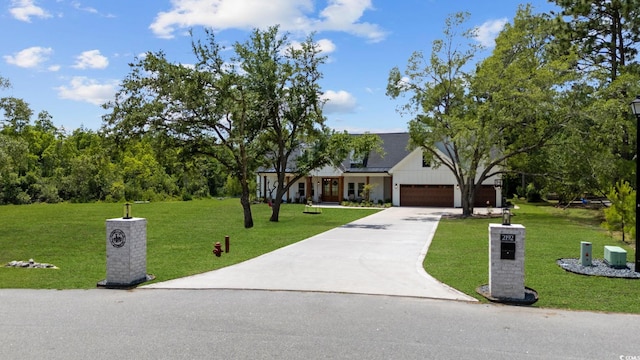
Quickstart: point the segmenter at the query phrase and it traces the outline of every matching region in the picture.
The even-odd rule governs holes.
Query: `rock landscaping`
[[[12,261],[6,264],[5,267],[27,268],[42,268],[53,269],[57,269],[59,268],[54,265],[45,263],[40,263],[36,262],[32,259],[29,259],[29,261]]]
[[[619,269],[610,267],[602,259],[594,259],[592,262],[592,266],[582,266],[579,259],[571,258],[567,258],[565,259],[558,259],[557,264],[562,268],[567,271],[579,274],[593,276],[599,276],[617,278],[640,279],[640,273],[635,272],[635,267],[634,263],[628,262],[626,268]]]

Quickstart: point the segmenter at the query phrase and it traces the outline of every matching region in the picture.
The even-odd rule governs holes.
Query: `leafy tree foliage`
[[[559,146],[545,149],[538,153],[532,153],[525,161],[513,165],[521,171],[537,174],[536,183],[550,191],[558,193],[563,201],[570,201],[588,192],[604,196],[610,186],[622,179],[635,185],[636,119],[629,113],[628,104],[640,90],[640,68],[637,57],[640,37],[640,3],[636,0],[595,1],[573,0],[554,0],[563,10],[554,18],[555,37],[549,47],[558,52],[574,51],[578,55],[572,65],[579,78],[571,86],[564,89],[565,95],[555,106],[566,109],[563,116],[568,120],[563,130],[555,140]]]
[[[416,118],[409,123],[412,144],[423,148],[426,158],[437,166],[444,165],[452,171],[461,190],[463,215],[472,215],[475,191],[484,180],[501,172],[508,160],[541,148],[558,132],[563,120],[554,106],[559,96],[557,89],[571,80],[566,60],[546,51],[545,47],[553,35],[547,17],[533,14],[528,6],[519,10],[512,25],[507,25],[496,40],[496,46],[491,56],[481,62],[474,71],[470,70],[470,63],[478,49],[473,40],[474,30],[458,31],[469,15],[460,12],[446,20],[445,39],[434,42],[431,57],[426,62],[421,52],[414,52],[403,75],[396,67],[390,72],[387,94],[394,98],[407,94],[412,94],[404,109],[417,112]],[[464,49],[457,46],[460,36],[470,43]]]
[[[261,137],[265,158],[265,167],[274,169],[277,177],[270,221],[278,221],[280,206],[284,195],[292,185],[315,169],[342,161],[345,156],[345,136],[330,130],[326,127],[322,111],[323,102],[318,82],[322,76],[319,68],[327,58],[320,55],[320,49],[311,36],[304,42],[295,47],[286,36],[278,36],[277,26],[262,34],[254,33],[254,41],[236,49],[243,59],[243,69],[250,80],[249,86],[255,95],[256,102],[261,108],[259,112],[263,123],[267,124]]]
[[[580,70],[585,71],[593,77],[613,81],[617,78],[626,66],[635,61],[638,53],[637,45],[640,40],[640,0],[551,0],[563,9],[557,16],[557,46],[565,48],[576,46],[581,56],[579,60]]]
[[[611,232],[619,230],[622,234],[622,241],[625,242],[625,234],[629,234],[632,238],[635,237],[635,222],[636,214],[635,205],[636,193],[627,182],[621,181],[614,186],[610,187],[607,197],[611,202],[611,207],[604,209],[605,219],[603,226]]]
[[[215,193],[222,184],[218,169],[200,157],[180,157],[177,151],[165,151],[156,139],[149,136],[118,146],[97,132],[82,128],[76,129],[70,134],[56,128],[49,113],[42,111],[32,120],[33,112],[25,100],[12,98],[1,98],[0,105],[3,116],[0,120],[0,204],[25,204],[37,202],[55,203],[61,201],[87,202],[94,201],[155,200],[178,197],[182,194],[190,196],[205,197]],[[1,78],[0,83],[9,83]]]
[[[148,54],[131,66],[132,70],[125,80],[113,103],[106,105],[112,112],[105,117],[105,128],[118,142],[121,137],[143,134],[148,134],[161,139],[168,146],[188,154],[198,154],[212,157],[225,166],[228,172],[240,181],[242,188],[241,203],[243,207],[245,227],[249,228],[253,226],[250,204],[250,185],[261,158],[257,138],[265,124],[261,123],[261,119],[246,76],[237,66],[239,59],[225,59],[212,31],[206,31],[206,42],[192,40],[192,47],[196,60],[194,67],[171,63],[162,52]]]

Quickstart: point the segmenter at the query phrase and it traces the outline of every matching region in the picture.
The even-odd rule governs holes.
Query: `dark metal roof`
[[[410,152],[408,148],[410,136],[408,132],[402,133],[382,133],[374,134],[380,137],[383,143],[382,146],[385,152],[383,156],[374,152],[368,155],[366,167],[351,167],[351,159],[346,159],[340,166],[341,170],[346,173],[383,173],[388,171],[406,157]],[[258,172],[263,173],[274,173],[274,169],[259,168]],[[295,168],[291,162],[288,166],[288,170],[292,170]],[[351,136],[359,136],[359,134],[355,134]]]
[[[384,133],[374,134],[380,137],[383,142],[382,146],[385,152],[386,153],[382,156],[374,152],[369,154],[366,167],[351,167],[351,159],[345,160],[342,165],[344,172],[357,173],[373,173],[386,172],[407,156],[411,152],[408,148],[409,140],[409,133],[405,132],[406,133]]]

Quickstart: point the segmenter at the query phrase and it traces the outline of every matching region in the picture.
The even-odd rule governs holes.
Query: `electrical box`
[[[604,260],[610,267],[615,268],[626,268],[626,259],[627,251],[617,246],[604,246]]]
[[[583,241],[581,243],[580,257],[580,261],[582,266],[592,266],[592,243]]]

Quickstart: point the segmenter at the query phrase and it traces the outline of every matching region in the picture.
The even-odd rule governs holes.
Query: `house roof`
[[[382,173],[387,172],[412,152],[408,148],[410,136],[408,132],[402,133],[380,133],[374,134],[381,138],[384,151],[383,156],[375,152],[371,152],[367,157],[366,166],[351,167],[352,159],[348,158],[339,166],[340,170],[344,173]],[[273,173],[274,169],[259,168],[258,173]],[[287,170],[294,169],[294,163],[293,156]],[[354,134],[351,136],[358,136],[361,134]]]
[[[407,156],[411,152],[408,148],[409,140],[409,133],[406,132],[402,133],[382,133],[374,134],[381,138],[384,151],[383,156],[375,152],[370,153],[365,166],[357,167],[351,167],[351,159],[345,160],[342,164],[342,170],[346,173],[375,173],[386,172]]]

